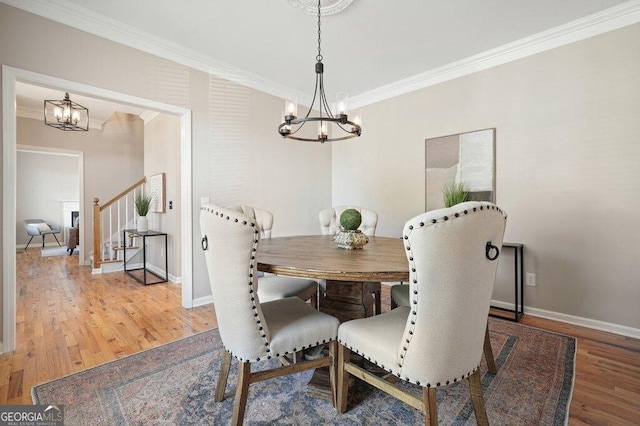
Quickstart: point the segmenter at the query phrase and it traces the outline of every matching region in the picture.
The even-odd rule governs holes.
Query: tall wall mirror
[[[425,212],[445,207],[443,188],[453,184],[462,184],[469,192],[470,200],[495,202],[495,128],[486,129],[429,139],[425,140],[426,183]]]

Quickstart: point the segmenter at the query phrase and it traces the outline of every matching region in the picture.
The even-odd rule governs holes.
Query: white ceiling
[[[639,22],[640,0],[445,0],[353,0],[352,4],[339,13],[322,17],[322,51],[325,67],[325,87],[329,96],[339,91],[362,97],[404,81],[408,81],[474,58],[485,60],[528,46],[563,35],[565,42],[580,39],[580,34],[596,24],[606,26],[607,20],[624,15],[634,15],[623,24]],[[280,96],[296,91],[302,100],[310,98],[314,88],[314,67],[317,50],[317,18],[292,7],[287,0],[252,1],[246,0],[225,1],[203,0],[0,0],[6,3],[104,37],[235,80]]]

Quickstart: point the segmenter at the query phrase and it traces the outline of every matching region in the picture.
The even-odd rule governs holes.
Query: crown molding
[[[161,114],[159,113],[154,111],[148,110],[144,110],[139,116],[144,122],[144,124],[146,124]]]
[[[32,119],[40,121],[44,123],[44,116],[43,111],[38,109],[21,106],[17,106],[16,111],[16,116],[19,117]],[[89,118],[89,128],[94,129],[100,130],[105,121]]]
[[[350,97],[350,104],[355,108],[361,107],[500,65],[588,38],[640,22],[640,0],[631,0],[619,5],[551,29],[446,65]],[[0,0],[0,2],[136,49],[245,86],[282,98],[288,94],[297,93],[299,103],[308,106],[311,102],[311,95],[294,90],[289,87],[233,66],[167,40],[147,33],[79,6],[72,8],[63,0]]]
[[[233,66],[163,38],[158,37],[92,11],[79,5],[69,8],[68,3],[63,0],[0,0],[3,3],[80,30],[124,45],[177,63],[275,96],[284,98],[287,94],[296,93],[301,104],[310,104],[311,96],[253,73]]]
[[[350,97],[350,103],[354,109],[368,105],[477,72],[556,48],[640,22],[640,0],[632,0],[622,4],[551,29],[481,53],[384,86]]]

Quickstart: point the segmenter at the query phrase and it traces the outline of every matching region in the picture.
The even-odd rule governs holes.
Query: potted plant
[[[355,209],[351,208],[343,211],[340,217],[341,230],[335,235],[333,240],[340,248],[349,249],[360,249],[369,242],[368,237],[359,230],[358,229],[362,221],[361,214]]]
[[[457,204],[471,200],[470,199],[470,195],[468,187],[462,182],[457,183],[451,183],[444,186],[442,190],[443,192],[445,207],[451,207]]]
[[[148,231],[148,222],[147,215],[150,209],[151,205],[152,198],[144,193],[140,193],[135,196],[134,202],[137,214],[139,215],[137,223],[136,230],[140,232],[144,232]]]

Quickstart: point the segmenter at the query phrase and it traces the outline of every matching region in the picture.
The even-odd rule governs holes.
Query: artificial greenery
[[[144,193],[139,193],[141,194],[137,194],[134,201],[136,210],[139,216],[146,216],[150,209],[152,198]]]
[[[343,229],[348,230],[357,230],[360,225],[362,221],[361,214],[355,209],[345,209],[340,216],[340,223]]]
[[[457,183],[453,183],[445,185],[442,190],[443,192],[445,207],[451,207],[457,204],[471,200],[470,199],[470,194],[467,186],[462,182]]]

